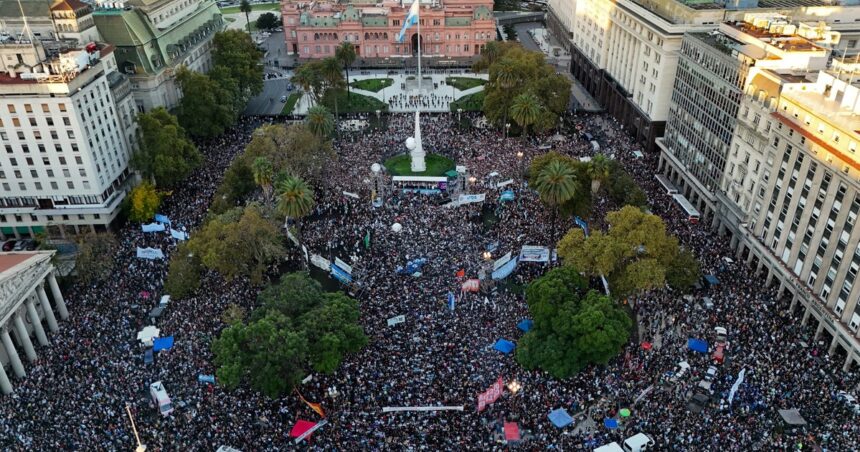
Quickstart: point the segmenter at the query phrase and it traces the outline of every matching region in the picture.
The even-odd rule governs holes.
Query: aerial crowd
[[[161,297],[168,261],[136,259],[135,247],[157,247],[169,256],[177,247],[170,235],[141,233],[139,224],[129,224],[118,232],[121,245],[114,257],[114,276],[91,286],[71,285],[64,294],[71,316],[27,368],[28,374],[0,404],[0,447],[4,450],[128,450],[136,445],[125,407],[130,406],[141,441],[150,450],[214,450],[223,445],[243,450],[502,450],[501,422],[516,422],[523,436],[518,447],[529,449],[586,450],[642,432],[652,436],[659,450],[786,450],[818,446],[826,450],[853,450],[860,435],[856,416],[834,398],[837,391],[857,391],[857,366],[843,373],[843,360],[827,356],[828,343],[813,342],[814,321],[802,327],[799,313],[788,313],[790,301],[735,258],[727,239],[711,231],[708,224],[690,224],[654,179],[657,156],[635,157],[641,149],[607,116],[567,116],[557,134],[523,139],[489,128],[458,129],[457,114],[422,115],[423,149],[449,157],[468,171],[456,181],[459,193],[486,193],[486,201],[451,208],[441,205],[437,195],[406,193],[398,186],[376,187],[371,165],[401,152],[413,129],[413,115],[390,115],[383,128],[341,132],[333,143],[338,155],[314,189],[317,207],[302,224],[303,242],[311,253],[351,263],[355,285],[341,288],[358,299],[369,346],[346,359],[333,375],[312,374],[299,389],[306,400],[321,403],[328,422],[297,446],[288,435],[298,419],[319,422],[320,417],[293,394],[273,400],[243,386],[233,392],[198,380],[198,376],[216,374],[209,345],[224,327],[222,312],[232,303],[253,310],[259,288],[242,279],[226,283],[217,273],[206,273],[201,287],[192,297],[171,301],[157,323],[163,335],[174,335],[175,345],[146,365],[137,335]],[[593,366],[562,382],[542,372],[523,370],[511,355],[492,349],[499,337],[516,343],[523,333],[515,325],[529,316],[521,287],[547,271],[547,263],[523,262],[488,294],[460,293],[462,280],[476,277],[488,264],[483,252],[491,250],[493,260],[528,245],[550,245],[550,215],[523,177],[530,161],[550,148],[575,158],[594,156],[593,146],[579,135],[586,131],[598,137],[603,152],[618,160],[646,192],[651,211],[664,219],[669,230],[698,255],[703,273],[717,275],[721,284],[682,294],[663,288],[628,299],[639,328],[623,351],[606,366]],[[200,227],[223,173],[263,120],[246,118],[225,136],[198,144],[206,161],[164,204],[161,211],[192,234]],[[688,351],[688,337],[711,338],[717,325],[729,330],[726,357],[714,382],[714,400],[699,415],[687,411],[687,396],[711,364],[709,356]],[[177,409],[163,418],[150,401],[148,385],[160,379]],[[496,402],[478,413],[476,398],[500,377],[512,384]],[[621,208],[596,195],[588,225],[601,228],[605,212]],[[382,407],[463,406],[463,411],[383,413]],[[809,424],[802,428],[786,427],[776,410],[796,407]],[[546,416],[559,407],[572,414],[575,423],[559,430]],[[398,274],[397,269],[420,257],[427,260],[416,274]],[[691,365],[688,375],[676,381],[666,377],[683,360]],[[747,374],[730,405],[727,394],[742,368]],[[619,420],[619,428],[609,430],[603,424],[605,417]],[[502,190],[515,192],[514,201],[500,201]],[[371,192],[383,198],[382,206],[371,204]],[[401,314],[405,321],[389,326],[387,320]],[[314,270],[328,288],[335,284]],[[559,230],[576,227],[569,218]],[[297,262],[303,256],[294,250],[289,258]],[[446,294],[456,294],[453,309]]]

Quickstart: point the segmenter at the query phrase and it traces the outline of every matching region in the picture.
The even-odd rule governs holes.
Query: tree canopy
[[[277,225],[265,218],[259,206],[252,204],[243,208],[234,208],[210,219],[187,243],[188,250],[197,258],[204,267],[217,271],[228,280],[241,276],[249,277],[255,283],[261,282],[267,266],[285,256],[283,237]]]
[[[280,27],[281,25],[280,19],[273,12],[267,12],[262,14],[258,17],[256,21],[256,25],[259,30],[269,30]]]
[[[177,72],[176,78],[182,90],[183,96],[177,111],[177,118],[189,134],[198,137],[208,137],[220,135],[235,122],[236,113],[233,108],[233,99],[234,93],[227,89],[207,75],[181,67]]]
[[[178,123],[177,118],[169,113],[162,106],[148,112],[139,114],[137,118],[139,127],[138,132],[138,149],[132,157],[132,166],[141,171],[143,176],[162,186],[173,187],[181,181],[195,168],[201,163],[203,158],[197,148],[186,136],[185,131]]]
[[[224,68],[228,77],[236,82],[240,96],[244,101],[260,93],[263,87],[263,70],[259,62],[262,57],[262,53],[251,39],[250,35],[240,30],[227,30],[215,34],[213,40],[214,48],[212,52],[213,66]]]
[[[113,262],[112,257],[118,246],[118,242],[115,236],[110,232],[103,233],[93,233],[80,236],[77,241],[78,252],[75,258],[75,273],[78,279],[82,284],[86,285],[103,280],[110,275]]]
[[[130,192],[129,197],[130,210],[129,211],[129,220],[136,222],[143,222],[153,220],[158,208],[160,204],[160,197],[153,185],[147,181],[142,181]]]
[[[274,174],[284,173],[317,182],[325,168],[336,156],[330,142],[323,137],[312,132],[307,124],[293,124],[288,126],[283,124],[263,125],[256,130],[241,159],[251,162],[260,157],[264,157],[271,163]]]
[[[273,398],[286,394],[301,381],[309,371],[332,373],[339,365],[345,354],[356,352],[366,345],[368,340],[359,324],[359,309],[356,301],[339,292],[324,292],[318,283],[302,272],[284,275],[280,281],[264,290],[259,297],[260,306],[253,311],[250,321],[246,323],[236,320],[211,344],[219,383],[232,389],[247,379],[252,387]]]
[[[537,131],[542,131],[552,128],[557,122],[558,116],[567,109],[570,96],[570,81],[561,74],[557,74],[555,68],[546,63],[543,53],[525,50],[519,43],[512,42],[498,43],[488,43],[482,54],[480,60],[473,65],[473,71],[489,70],[489,81],[485,86],[484,113],[491,122],[502,128],[512,118],[522,127]],[[513,109],[514,104],[519,106]]]
[[[527,369],[543,369],[556,378],[567,378],[591,364],[604,364],[617,354],[628,340],[633,322],[627,312],[608,297],[592,290],[586,292],[587,283],[573,266],[565,266],[552,270],[529,285],[526,292],[526,299],[530,313],[534,320],[534,328],[520,340],[516,353],[517,361]]]
[[[544,169],[552,162],[561,162],[567,167],[572,168],[574,175],[574,180],[576,185],[574,189],[575,196],[562,203],[559,207],[559,214],[565,216],[574,215],[578,215],[582,217],[587,217],[590,211],[592,202],[592,194],[590,190],[586,189],[589,180],[588,169],[588,165],[585,163],[567,156],[551,151],[551,152],[541,155],[533,159],[528,170],[529,176],[528,178],[530,186],[536,186],[538,182],[538,177]]]
[[[632,206],[626,206],[620,210],[607,213],[606,220],[609,227],[607,232],[593,230],[587,239],[581,229],[572,229],[559,241],[558,252],[567,265],[580,269],[590,276],[604,275],[608,279],[612,292],[618,296],[623,296],[644,290],[661,287],[667,282],[667,272],[674,272],[668,279],[685,285],[678,289],[685,289],[689,287],[687,283],[696,279],[684,274],[692,272],[698,274],[698,266],[690,267],[696,259],[689,260],[689,256],[683,256],[688,269],[679,269],[674,264],[680,253],[677,238],[668,234],[662,219]]]
[[[200,276],[202,268],[199,256],[194,255],[187,243],[183,243],[178,246],[176,251],[172,254],[164,287],[165,291],[175,299],[179,300],[186,297],[199,288],[200,284]]]

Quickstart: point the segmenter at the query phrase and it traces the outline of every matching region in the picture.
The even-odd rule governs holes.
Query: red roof
[[[0,274],[10,269],[15,266],[28,260],[36,254],[33,253],[0,253]]]

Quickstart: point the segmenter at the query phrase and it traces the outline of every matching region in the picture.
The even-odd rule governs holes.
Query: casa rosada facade
[[[283,0],[281,6],[287,52],[309,59],[333,56],[336,48],[342,41],[354,44],[358,58],[410,57],[417,53],[419,42],[417,23],[406,31],[402,42],[397,41],[412,0],[353,0],[348,2]],[[479,55],[486,43],[495,40],[496,30],[492,12],[493,0],[422,0],[420,9],[422,56],[433,57],[467,57]]]

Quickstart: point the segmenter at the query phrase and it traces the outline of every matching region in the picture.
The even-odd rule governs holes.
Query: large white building
[[[584,87],[648,150],[654,150],[654,139],[663,135],[683,37],[685,32],[708,32],[716,29],[719,23],[742,20],[746,13],[781,13],[810,28],[830,28],[822,32],[822,40],[830,43],[824,47],[860,49],[860,6],[842,6],[836,2],[801,0],[745,0],[721,2],[666,0],[571,0],[565,1],[550,2],[548,23],[553,30],[559,28],[558,24],[570,24],[568,37],[572,56],[571,71]]]
[[[84,48],[63,48],[63,44],[19,41],[0,45],[0,142],[0,236],[32,235],[52,226],[59,227],[59,235],[66,235],[67,227],[77,232],[81,229],[103,229],[114,219],[127,190],[130,173],[128,166],[135,137],[134,106],[128,81],[117,70],[112,46],[94,44]]]

